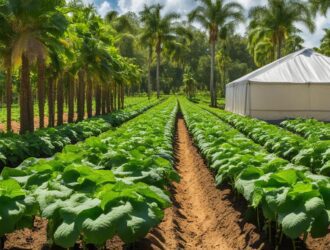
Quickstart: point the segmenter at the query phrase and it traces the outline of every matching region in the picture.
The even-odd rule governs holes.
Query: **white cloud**
[[[196,5],[196,1],[194,0],[180,0],[182,1],[174,0],[118,0],[118,5],[119,11],[124,12],[132,11],[137,12],[141,11],[145,5],[160,4],[164,6],[164,13],[175,12],[177,12],[181,14],[181,15],[185,15],[191,11]]]
[[[108,12],[112,10],[112,8],[109,2],[105,1],[99,6],[98,6],[97,10],[99,14],[103,17],[105,17],[105,16]]]

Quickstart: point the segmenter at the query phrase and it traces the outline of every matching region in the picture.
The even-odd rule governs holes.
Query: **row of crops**
[[[286,159],[294,164],[299,165],[306,166],[314,173],[330,176],[330,141],[324,140],[308,140],[298,135],[278,126],[256,119],[224,111],[219,109],[215,109],[202,105],[203,108],[214,114],[224,121],[230,124],[244,134],[259,144],[263,145],[268,151],[276,154],[282,158]]]
[[[281,123],[281,126],[289,130],[302,136],[307,139],[312,141],[325,140],[330,140],[330,124],[318,121],[314,119],[305,119],[297,118],[299,119],[291,120],[287,120]]]
[[[71,123],[53,128],[40,129],[33,133],[27,133],[23,135],[19,135],[14,133],[4,133],[0,135],[0,167],[7,166],[16,166],[29,157],[49,157],[62,150],[65,145],[72,144],[82,141],[89,137],[98,135],[135,117],[160,102],[160,101],[153,99],[151,101],[145,100],[139,103],[134,102],[124,109],[102,116],[85,120],[77,123]]]
[[[47,234],[49,244],[69,248],[80,242],[84,247],[88,244],[103,247],[106,241],[118,235],[124,243],[130,244],[144,237],[148,232],[162,221],[165,209],[171,206],[170,194],[167,190],[171,182],[180,180],[174,169],[173,137],[178,106],[177,100],[173,97],[161,101],[153,100],[131,105],[120,112],[88,121],[82,130],[86,133],[81,142],[73,145],[71,140],[58,147],[59,153],[49,151],[50,158],[28,158],[15,168],[3,167],[0,178],[0,242],[4,240],[4,236],[22,228],[32,228],[36,216],[48,221]],[[257,225],[267,232],[272,242],[280,246],[284,235],[295,243],[295,239],[302,236],[306,239],[308,233],[315,238],[327,235],[330,222],[330,179],[318,164],[327,164],[326,151],[318,152],[313,145],[318,149],[326,140],[318,141],[315,136],[305,135],[301,129],[302,125],[311,126],[309,120],[292,120],[281,124],[288,130],[257,120],[210,108],[205,105],[197,105],[184,98],[179,98],[180,107],[189,130],[195,142],[215,175],[216,184],[229,183],[237,193],[243,196],[248,203],[256,211]],[[318,155],[301,158],[300,154],[312,149]],[[99,132],[88,132],[94,122],[100,122]],[[315,125],[327,125],[314,121]],[[303,135],[296,135],[287,130]]]
[[[49,159],[41,159],[31,158],[25,161],[17,168],[4,168],[1,174],[0,185],[0,236],[10,233],[20,228],[31,227],[35,216],[40,216],[48,221],[47,234],[50,242],[65,248],[72,247],[79,240],[85,244],[104,245],[105,241],[117,235],[126,243],[133,242],[147,234],[150,229],[159,224],[164,215],[163,210],[170,205],[169,195],[165,189],[170,182],[178,180],[178,176],[172,167],[173,163],[173,151],[172,144],[177,108],[177,104],[174,98],[170,98],[143,114],[114,130],[110,130],[96,137],[92,137],[75,145],[67,145],[62,152]]]
[[[260,121],[236,116],[220,110],[218,111],[212,110],[217,116],[200,107],[182,99],[180,103],[188,128],[200,150],[215,174],[217,184],[227,182],[255,208],[258,214],[258,220],[262,212],[264,220],[264,228],[277,245],[281,244],[283,234],[290,238],[295,239],[303,235],[306,237],[308,232],[313,237],[322,237],[327,234],[330,223],[330,178],[312,173],[315,169],[293,163],[280,157],[287,151],[291,152],[297,150],[294,146],[300,147],[303,140],[273,126]],[[278,140],[278,136],[282,136],[283,144]],[[296,138],[297,144],[289,138]],[[234,125],[238,130],[229,125]],[[284,148],[286,151],[281,152]]]

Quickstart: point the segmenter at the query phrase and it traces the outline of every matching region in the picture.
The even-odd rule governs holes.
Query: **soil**
[[[35,220],[34,225],[32,229],[27,229],[19,230],[14,233],[6,235],[6,237],[4,249],[17,250],[26,250],[43,249],[47,244],[47,232],[46,234],[47,226],[47,221],[44,220],[38,217]]]
[[[183,119],[179,118],[177,129],[175,150],[176,154],[176,168],[181,177],[180,183],[174,183],[171,188],[173,206],[165,211],[165,216],[163,222],[149,233],[143,240],[127,247],[117,236],[107,242],[105,249],[113,250],[128,249],[154,250],[195,249],[211,250],[252,249],[272,249],[263,235],[254,224],[250,223],[247,214],[247,205],[242,198],[237,199],[230,187],[225,185],[217,188],[214,182],[214,177],[207,167],[190,137]],[[48,249],[46,235],[47,222],[37,217],[33,230],[21,230],[6,236],[5,249],[9,250],[20,249]],[[319,240],[307,239],[307,249],[325,250],[330,248],[330,236]],[[291,249],[287,247],[281,249]]]
[[[197,149],[193,144],[186,127],[183,119],[179,118],[177,130],[177,138],[176,153],[177,161],[176,168],[181,177],[180,183],[173,184],[173,199],[174,205],[170,214],[160,226],[164,232],[166,249],[175,249],[179,248],[190,249],[260,249],[264,247],[263,241],[255,226],[249,223],[244,220],[241,211],[237,210],[230,199],[231,193],[230,189],[225,187],[218,189],[215,185],[214,178],[205,164]],[[169,223],[173,225],[168,227]]]
[[[20,127],[20,123],[16,121],[12,121],[12,128],[13,132],[18,133],[19,133]],[[39,127],[39,117],[37,116],[35,116],[34,121],[34,125],[35,129],[38,129]],[[63,116],[63,122],[64,124],[68,122],[68,113],[64,113]],[[4,123],[0,123],[0,131],[6,131],[6,124]],[[45,116],[44,121],[44,126],[47,127],[48,125],[48,118],[49,117]],[[77,114],[75,112],[74,116],[74,120],[78,119],[77,118]],[[57,121],[57,120],[56,116],[55,119],[55,125]],[[87,112],[85,115],[85,119],[87,116]]]

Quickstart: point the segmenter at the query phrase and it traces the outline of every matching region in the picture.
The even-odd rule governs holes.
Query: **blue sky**
[[[183,15],[189,13],[196,5],[196,0],[83,0],[87,3],[94,3],[97,7],[98,11],[101,15],[105,15],[109,11],[114,9],[122,13],[129,11],[133,11],[138,12],[143,8],[144,4],[149,4],[160,3],[165,6],[164,10],[165,12],[174,11],[178,12]],[[325,28],[330,28],[330,11],[327,18],[319,15],[317,16],[315,21],[316,25],[316,30],[314,34],[310,34],[305,28],[299,26],[303,31],[303,35],[302,35],[305,40],[305,47],[310,47],[319,46],[321,38],[322,38],[324,33],[323,30]],[[253,6],[263,4],[265,4],[266,0],[235,0],[241,3],[247,10]],[[246,25],[243,24],[238,27],[238,33],[244,34]]]

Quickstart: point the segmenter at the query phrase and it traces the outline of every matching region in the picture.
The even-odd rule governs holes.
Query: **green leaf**
[[[23,197],[25,196],[25,192],[18,183],[18,182],[12,179],[7,179],[9,180],[0,180],[0,197],[3,196],[10,198]]]
[[[327,235],[329,230],[328,230],[330,222],[329,218],[329,214],[326,210],[322,210],[315,219],[313,223],[312,222],[311,232],[311,236],[314,238],[318,238],[323,237]]]
[[[123,223],[128,219],[128,215],[133,211],[132,205],[127,201],[125,204],[114,207],[106,214],[102,214],[95,218],[96,219],[91,218],[87,218],[83,223],[82,228],[85,241],[88,243],[99,245],[103,244],[106,240],[111,239],[117,232],[118,224]]]
[[[284,186],[282,185],[290,186],[294,185],[297,181],[297,175],[295,170],[289,169],[290,170],[286,170],[280,171],[270,176],[270,180],[269,182],[271,186]]]
[[[291,239],[295,239],[297,238],[303,233],[307,231],[309,227],[311,222],[311,218],[303,211],[297,211],[290,213],[283,218],[282,223],[282,227],[284,234],[291,238]]]
[[[323,210],[325,210],[325,206],[324,202],[321,198],[317,197],[313,197],[305,202],[306,213],[314,217],[320,216],[319,215]]]

